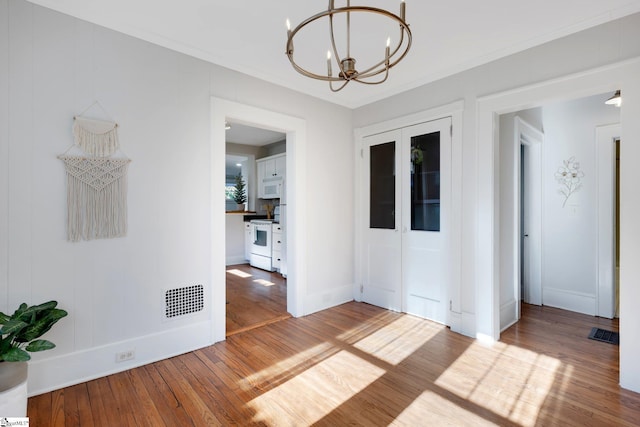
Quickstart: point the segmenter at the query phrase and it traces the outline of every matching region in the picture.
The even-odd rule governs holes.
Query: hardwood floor
[[[253,267],[248,264],[227,266],[226,281],[226,295],[227,299],[226,312],[226,335],[228,336],[291,317],[286,310],[286,303],[287,293],[286,280],[278,273],[273,273]]]
[[[480,425],[520,426],[640,426],[640,395],[620,389],[618,385],[618,346],[586,339],[592,325],[617,330],[617,322],[547,308],[524,307],[524,319],[503,334],[503,341],[489,347],[435,323],[360,303],[352,302],[302,318],[292,318],[231,336],[225,341],[203,349],[89,382],[30,398],[28,412],[32,426],[80,425],[117,426],[296,425],[338,426],[435,425],[473,426]]]

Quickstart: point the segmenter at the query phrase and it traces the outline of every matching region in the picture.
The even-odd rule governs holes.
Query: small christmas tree
[[[235,184],[234,201],[238,204],[244,204],[247,200],[245,183],[240,172],[235,178]]]

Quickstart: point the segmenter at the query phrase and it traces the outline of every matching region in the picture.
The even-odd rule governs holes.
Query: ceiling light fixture
[[[335,7],[334,0],[329,0],[328,10],[317,13],[302,22],[292,30],[287,18],[287,36],[286,53],[294,69],[305,76],[312,78],[329,82],[330,89],[334,92],[340,91],[351,81],[367,84],[380,84],[387,80],[389,74],[389,70],[405,57],[411,45],[412,39],[411,31],[405,19],[406,9],[404,0],[400,3],[400,16],[380,8],[364,6],[351,6],[351,1],[347,0],[345,7]],[[387,36],[380,40],[386,39],[386,48],[380,47],[380,53],[385,52],[381,60],[371,60],[360,72],[356,68],[356,59],[351,50],[351,23],[352,17],[363,17],[367,14],[381,15],[399,26],[398,44],[391,46],[391,37]],[[294,38],[306,25],[328,17],[330,39],[326,62],[327,70],[326,74],[319,74],[299,65],[294,58]],[[337,75],[333,76],[332,67],[332,59],[337,65]],[[343,44],[339,46],[336,40],[336,34],[342,37]],[[354,31],[355,34],[365,34],[362,28]],[[341,14],[345,21],[338,18]],[[381,78],[373,79],[382,74]]]
[[[620,107],[621,105],[621,91],[617,90],[614,95],[605,101],[605,104],[610,105],[615,105],[616,107]]]
[[[226,121],[225,122],[225,130],[229,130],[231,129],[231,125]]]

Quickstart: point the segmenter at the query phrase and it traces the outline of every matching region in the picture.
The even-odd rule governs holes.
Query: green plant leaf
[[[12,346],[12,337],[10,336],[5,337],[7,338],[2,338],[1,334],[0,336],[0,360],[2,360],[2,355],[9,350]]]
[[[50,301],[45,303],[37,305],[30,306],[20,312],[20,318],[24,321],[29,322],[33,321],[34,315],[38,315],[39,313],[47,311],[53,309],[57,306],[57,301]]]
[[[7,362],[14,362],[27,361],[31,358],[29,354],[25,351],[17,347],[13,347],[8,351],[2,354],[2,359]]]
[[[8,322],[4,323],[0,331],[0,335],[5,335],[16,334],[28,326],[28,324],[18,319],[10,319]]]
[[[20,316],[28,307],[26,303],[22,303],[12,316],[12,318],[16,318]]]
[[[53,309],[48,311],[45,316],[39,319],[33,324],[26,327],[16,336],[16,341],[21,342],[29,342],[41,336],[45,333],[59,320],[68,314],[65,310],[57,309]]]
[[[10,316],[7,315],[1,312],[0,313],[0,324],[4,324],[10,320]]]
[[[55,344],[47,340],[34,340],[29,343],[25,349],[26,351],[33,352],[43,351],[55,348]]]

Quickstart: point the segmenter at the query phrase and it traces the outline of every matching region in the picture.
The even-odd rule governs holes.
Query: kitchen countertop
[[[238,216],[243,215],[243,221],[248,222],[246,221],[250,221],[254,219],[273,219],[271,218],[267,218],[267,214],[260,214],[254,211],[226,211],[226,215],[234,216]],[[278,221],[274,221],[275,223],[279,223]]]

